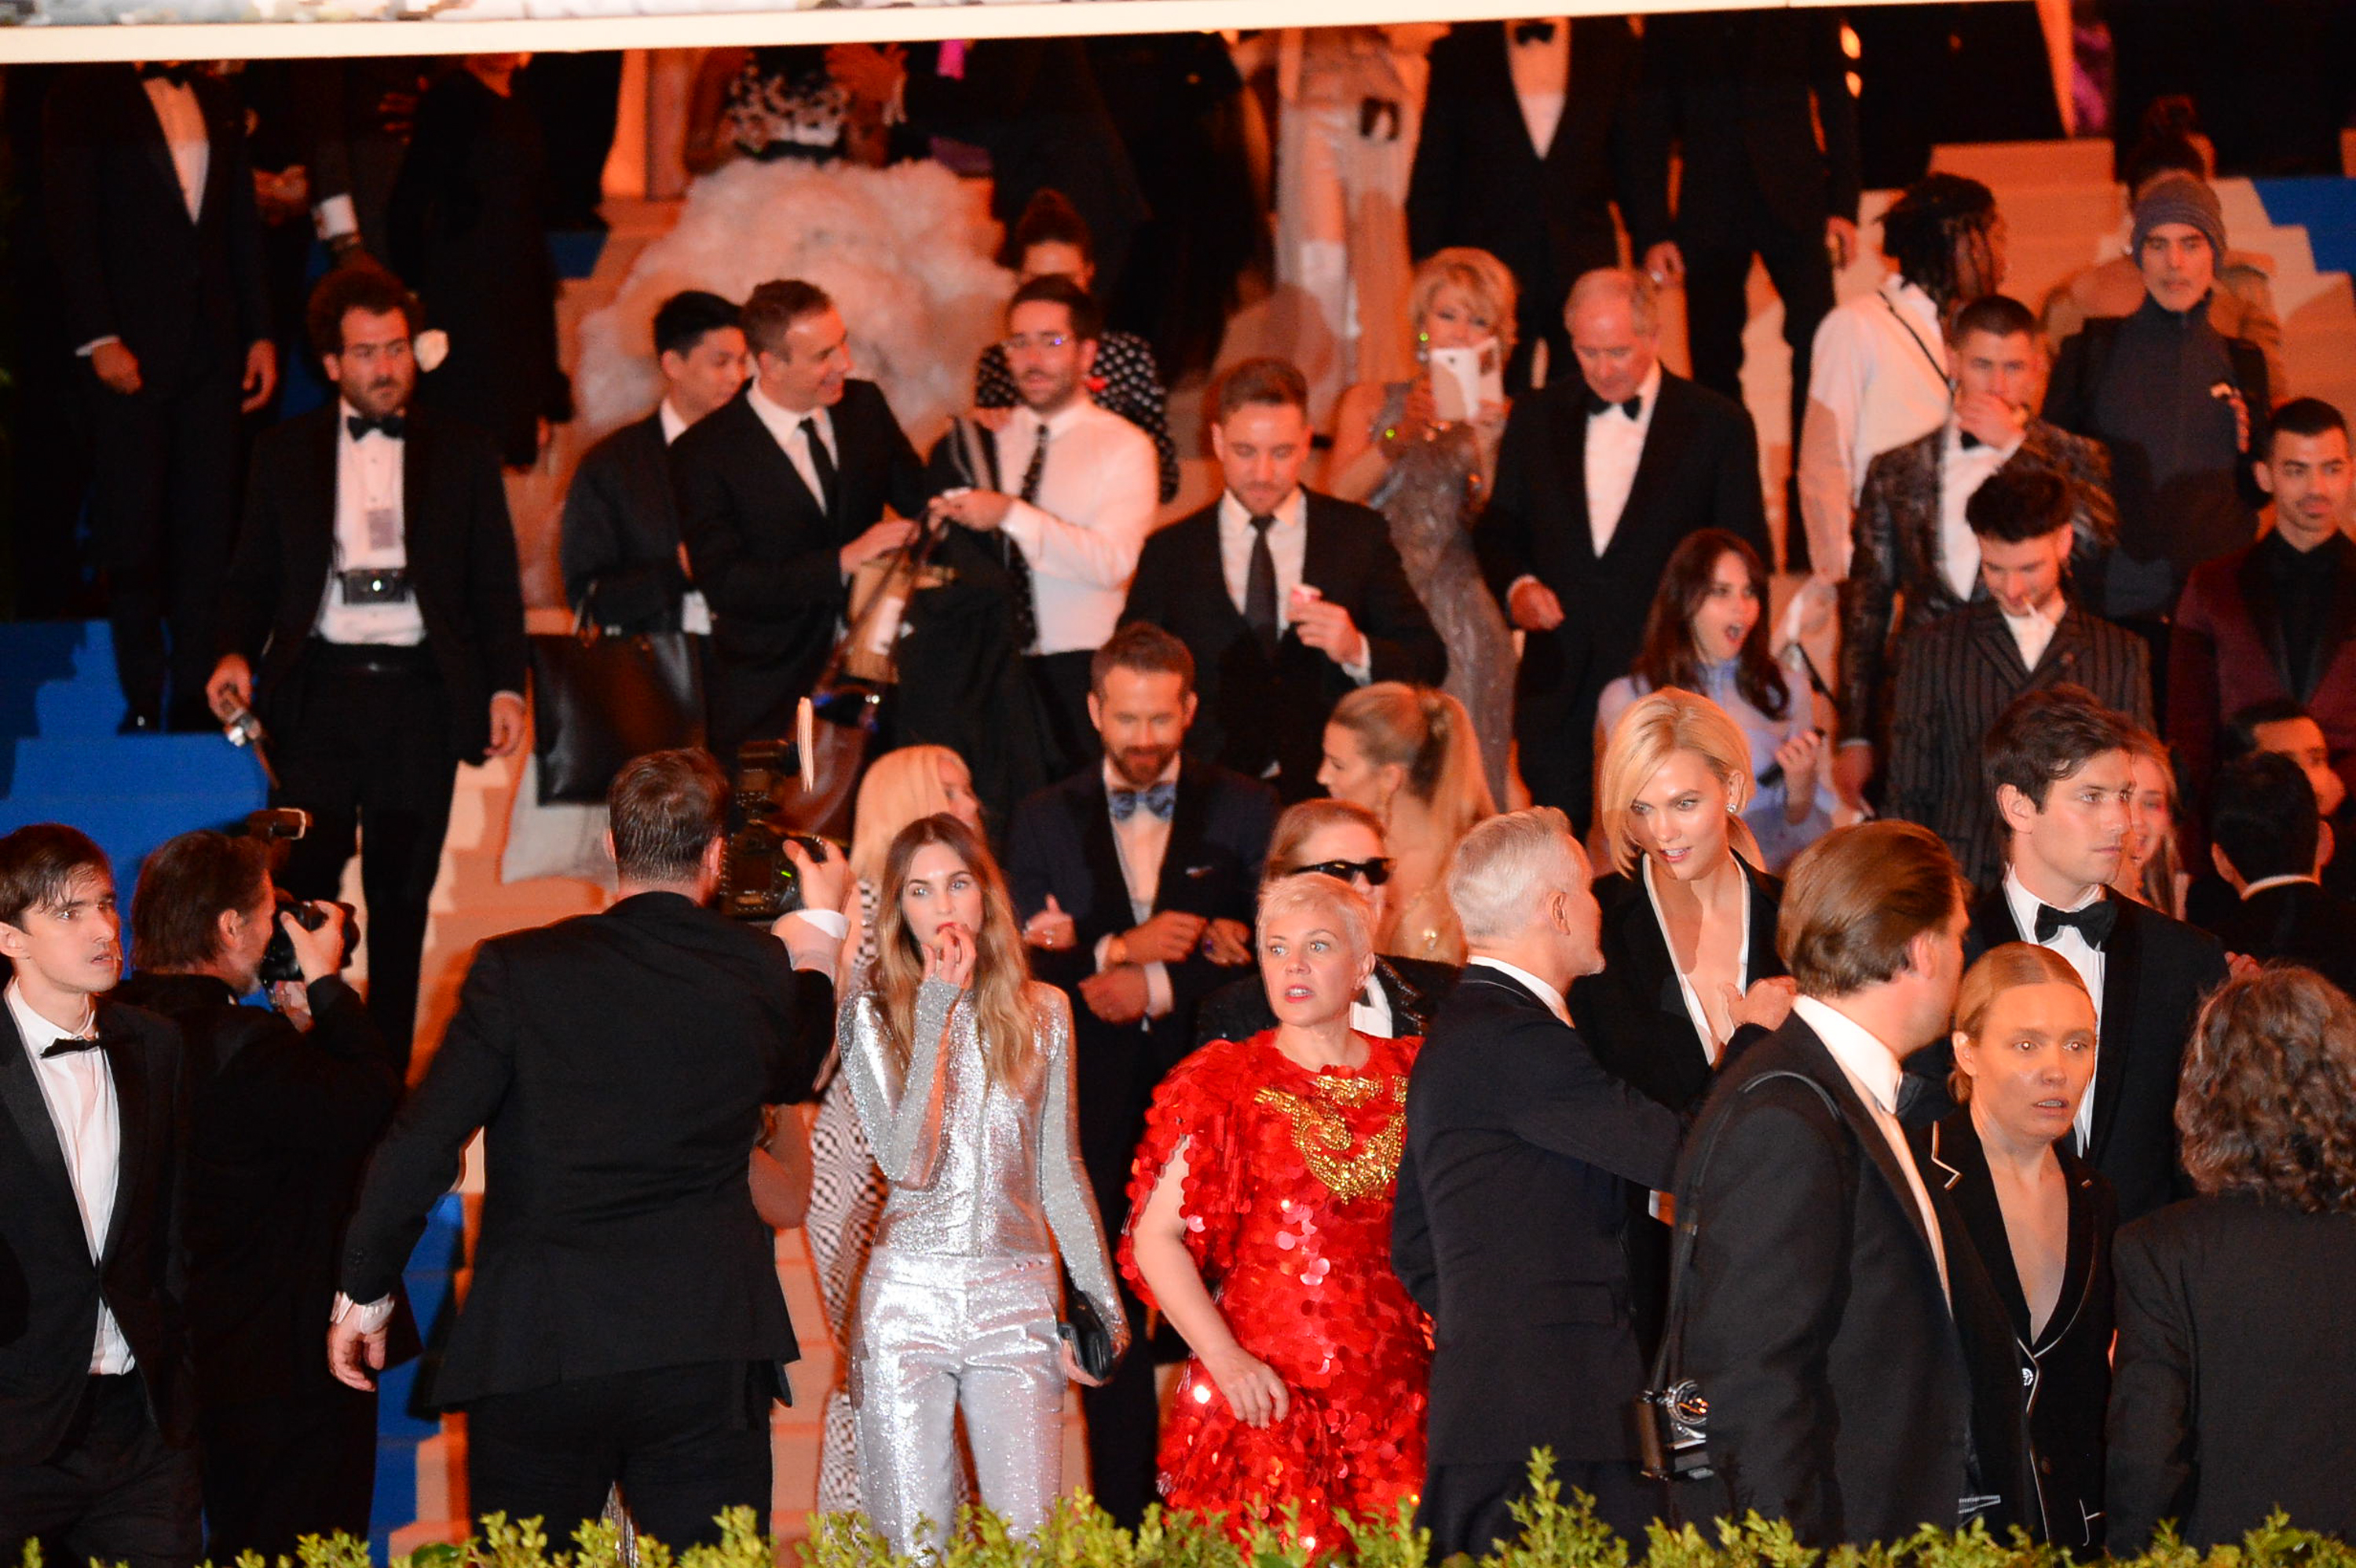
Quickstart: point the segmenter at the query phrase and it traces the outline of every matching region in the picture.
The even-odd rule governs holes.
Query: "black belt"
[[[430,645],[423,643],[412,645],[335,643],[315,635],[307,641],[308,656],[322,668],[348,673],[376,675],[433,676],[439,672]]]

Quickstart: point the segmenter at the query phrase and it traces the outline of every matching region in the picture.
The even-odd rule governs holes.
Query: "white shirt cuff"
[[[1020,549],[1027,560],[1035,555],[1043,537],[1044,512],[1034,505],[1015,497],[1011,499],[1007,512],[1000,525],[1000,530]]]
[[[1143,965],[1148,988],[1147,1017],[1157,1019],[1169,1015],[1174,1009],[1174,997],[1167,965],[1157,961]]]
[[[848,917],[840,911],[819,908],[813,908],[793,912],[793,917],[808,923],[821,933],[837,942],[846,939],[850,929]]]
[[[330,1318],[331,1324],[349,1323],[364,1335],[372,1335],[383,1329],[393,1313],[395,1299],[391,1294],[369,1303],[355,1303],[340,1290],[335,1297]]]
[[[1099,938],[1094,948],[1094,964],[1096,973],[1103,973],[1108,967],[1107,955],[1113,938],[1110,933]]]
[[[119,335],[110,334],[94,339],[79,347],[74,352],[78,357],[89,357],[98,347],[122,342]]]
[[[323,198],[313,207],[316,237],[323,241],[331,241],[342,236],[358,234],[357,212],[349,194],[338,194]]]

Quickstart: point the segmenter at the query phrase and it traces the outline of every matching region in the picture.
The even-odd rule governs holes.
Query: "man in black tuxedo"
[[[1605,1072],[1573,1028],[1563,997],[1575,978],[1601,970],[1600,918],[1585,859],[1560,811],[1538,807],[1479,823],[1457,849],[1448,885],[1471,955],[1461,982],[1441,1007],[1411,1076],[1393,1224],[1392,1259],[1403,1284],[1434,1318],[1427,1477],[1417,1523],[1431,1531],[1434,1556],[1486,1552],[1519,1536],[1509,1504],[1526,1494],[1530,1450],[1551,1447],[1559,1481],[1592,1494],[1602,1521],[1639,1543],[1662,1499],[1636,1471],[1627,1413],[1645,1377],[1630,1310],[1624,1233],[1631,1186],[1661,1189],[1672,1173],[1681,1127],[1676,1115]]]
[[[1678,1356],[1668,1376],[1692,1380],[1708,1404],[1708,1449],[1714,1477],[1676,1484],[1677,1517],[1697,1522],[1756,1511],[1789,1523],[1805,1546],[1898,1541],[1925,1523],[1950,1529],[1979,1517],[1999,1531],[2033,1503],[2018,1346],[1959,1216],[1918,1168],[1896,1114],[1906,1063],[1946,1030],[1964,967],[1965,889],[1938,838],[1916,825],[1881,822],[1837,831],[1803,853],[1786,880],[1775,943],[1801,993],[1783,1028],[1751,1046],[1720,1072],[1678,1166],[1675,1192],[1680,1246],[1691,1248],[1665,1331]]]
[[[244,1552],[293,1556],[301,1535],[368,1534],[377,1454],[376,1397],[337,1384],[319,1352],[318,1331],[331,1307],[341,1233],[367,1154],[391,1118],[402,1089],[391,1050],[354,989],[338,976],[347,933],[338,905],[315,906],[327,919],[315,932],[278,908],[265,839],[198,829],[166,842],[143,864],[132,911],[139,972],[120,988],[121,999],[168,1018],[181,1029],[190,1118],[187,1161],[187,1315],[197,1383],[209,1559],[225,1563]],[[259,987],[265,952],[281,931],[303,976],[273,988],[283,1011],[238,1005]]]
[[[123,731],[211,729],[202,695],[212,663],[221,582],[234,539],[241,413],[262,407],[275,389],[276,366],[260,223],[241,112],[225,84],[184,62],[84,66],[56,84],[47,99],[44,198],[68,336],[89,370],[81,379],[95,456],[90,521],[107,575],[118,676],[127,702]]]
[[[1155,625],[1133,623],[1118,630],[1093,658],[1088,709],[1104,749],[1101,764],[1029,796],[1012,823],[1005,867],[1037,975],[1070,994],[1078,1054],[1080,1150],[1108,1234],[1119,1235],[1128,1216],[1130,1169],[1154,1086],[1194,1047],[1193,1020],[1198,1001],[1251,961],[1250,931],[1258,874],[1274,825],[1275,801],[1267,786],[1182,750],[1196,709],[1194,662],[1183,642]],[[1133,1356],[1103,1388],[1084,1388],[1094,1496],[1119,1522],[1133,1528],[1154,1498],[1156,1411],[1151,1358]],[[1127,1308],[1142,1322],[1143,1307],[1131,1297]]]
[[[13,1562],[37,1539],[50,1561],[126,1563],[130,1568],[186,1568],[198,1559],[200,1492],[182,1303],[180,1185],[184,1129],[179,1031],[166,1020],[108,998],[123,965],[112,876],[102,851],[80,832],[44,823],[0,837],[0,952],[14,965],[0,1028],[0,1559]]]
[[[876,385],[855,379],[845,324],[829,296],[809,283],[788,279],[761,284],[742,309],[742,326],[754,359],[755,377],[744,391],[682,434],[670,454],[691,576],[709,602],[713,624],[706,678],[712,749],[725,761],[746,741],[790,736],[797,702],[809,694],[829,661],[854,571],[910,539],[926,499],[921,463]]]
[[[1783,334],[1791,352],[1791,431],[1799,431],[1806,401],[1814,333],[1834,304],[1833,277],[1856,253],[1860,163],[1855,102],[1846,82],[1850,63],[1840,48],[1841,18],[1833,13],[1776,9],[1663,15],[1646,19],[1633,138],[1646,173],[1636,211],[1629,215],[1634,251],[1656,279],[1683,281],[1694,380],[1740,402],[1748,282],[1754,253],[1764,265],[1783,308]],[[1674,220],[1666,200],[1673,146],[1681,155]],[[1804,544],[1804,530],[1794,528],[1788,539]]]
[[[344,267],[324,278],[310,299],[308,331],[340,400],[273,428],[255,444],[243,524],[222,607],[220,649],[207,695],[222,720],[251,708],[265,721],[278,773],[271,802],[310,811],[312,829],[292,848],[280,877],[297,898],[332,899],[362,830],[370,1009],[405,1072],[415,1020],[421,951],[458,766],[512,754],[524,740],[527,652],[515,546],[496,451],[482,432],[413,410],[415,303],[393,278],[371,267]]]
[[[2211,853],[2218,871],[2240,901],[2211,929],[2229,951],[2260,961],[2283,960],[2312,967],[2343,990],[2356,996],[2356,906],[2325,890],[2320,874],[2334,850],[2330,828],[2321,818],[2312,785],[2295,760],[2262,751],[2238,759],[2218,773],[2210,821]]]
[[[1890,714],[1886,815],[1928,826],[1943,837],[1972,885],[1987,886],[2000,876],[2004,864],[2003,831],[1978,768],[1983,741],[2013,702],[2025,693],[2074,683],[2147,727],[2151,713],[2147,650],[2141,638],[2090,613],[2066,584],[2074,538],[2072,487],[2059,473],[2007,467],[1984,481],[1964,508],[1979,555],[1976,588],[1986,592],[1899,641]]]
[[[2093,1089],[2082,1100],[2073,1134],[2076,1147],[2114,1186],[2123,1223],[2192,1193],[2179,1157],[2174,1114],[2184,1048],[2202,1000],[2228,975],[2222,948],[2205,932],[2108,891],[2126,834],[2134,722],[2081,687],[2063,685],[2023,693],[1988,731],[1982,752],[1982,779],[2003,828],[2008,868],[2000,882],[1982,894],[1971,910],[1970,955],[2004,943],[2024,941],[2052,948],[2077,970],[2097,1005],[2097,1051]],[[1951,1046],[1944,1040],[1908,1063],[1925,1089],[1910,1101],[1909,1122],[1927,1122],[1953,1107],[1945,1093]]]
[[[1430,86],[1406,203],[1411,253],[1420,258],[1449,245],[1490,251],[1512,271],[1519,284],[1517,346],[1507,370],[1509,389],[1517,395],[1530,389],[1536,345],[1547,344],[1548,381],[1570,380],[1571,343],[1564,328],[1563,304],[1573,279],[1619,259],[1612,204],[1617,198],[1624,216],[1644,210],[1645,170],[1629,123],[1639,66],[1639,43],[1623,16],[1458,24],[1430,51]]]
[[[766,1105],[805,1100],[830,1044],[847,871],[839,854],[819,863],[788,846],[808,906],[763,933],[704,908],[718,884],[725,839],[728,779],[705,752],[654,752],[627,763],[607,795],[620,900],[604,912],[489,940],[479,948],[444,1043],[369,1163],[348,1233],[327,1352],[337,1377],[356,1389],[373,1386],[400,1271],[479,1128],[487,1177],[473,1280],[428,1397],[468,1412],[468,1477],[474,1512],[541,1518],[553,1536],[599,1516],[617,1482],[646,1532],[680,1547],[717,1543],[721,1510],[744,1505],[765,1515],[771,1494],[769,1411],[798,1351],[774,1264],[772,1232],[756,1213],[746,1172]]]
[[[1628,671],[1667,559],[1687,534],[1710,527],[1735,533],[1769,558],[1753,423],[1741,405],[1665,370],[1659,363],[1657,299],[1653,283],[1642,272],[1606,268],[1580,277],[1564,313],[1580,373],[1515,401],[1501,444],[1494,496],[1473,537],[1484,572],[1515,624],[1528,634],[1517,677],[1515,724],[1522,772],[1537,804],[1558,805],[1583,832],[1592,806],[1595,712],[1602,688]]]
[[[578,609],[589,603],[593,621],[606,629],[631,635],[654,632],[709,632],[710,611],[690,583],[668,449],[685,431],[737,397],[747,377],[747,350],[737,307],[716,294],[691,289],[671,296],[657,311],[652,327],[664,392],[655,411],[603,437],[582,456],[569,485],[561,526],[560,554],[568,603]]]
[[[1335,701],[1353,688],[1378,679],[1437,685],[1446,675],[1446,649],[1407,577],[1383,517],[1375,511],[1304,489],[1299,476],[1312,448],[1305,379],[1289,361],[1260,357],[1233,367],[1216,388],[1212,444],[1222,469],[1224,494],[1213,506],[1150,535],[1141,552],[1120,620],[1150,622],[1175,635],[1193,655],[1199,701],[1192,732],[1194,751],[1245,774],[1271,781],[1286,804],[1315,794],[1323,726]]]

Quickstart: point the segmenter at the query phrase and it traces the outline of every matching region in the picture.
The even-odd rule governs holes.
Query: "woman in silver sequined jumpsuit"
[[[877,957],[844,1002],[837,1040],[861,1120],[890,1189],[861,1291],[852,1371],[866,1513],[894,1551],[907,1553],[944,1541],[953,1527],[956,1415],[964,1414],[983,1502],[1022,1534],[1037,1531],[1059,1489],[1064,1381],[1083,1376],[1057,1337],[1058,1258],[1125,1349],[1127,1332],[1099,1219],[1078,1156],[1068,1003],[1055,988],[1031,982],[1004,882],[979,837],[950,816],[915,822],[893,840],[877,902]]]

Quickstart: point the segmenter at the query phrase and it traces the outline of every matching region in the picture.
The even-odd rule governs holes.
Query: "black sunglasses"
[[[1293,867],[1286,875],[1323,874],[1346,881],[1361,877],[1371,886],[1383,886],[1390,876],[1392,862],[1388,858],[1376,858],[1360,861],[1331,860]]]

